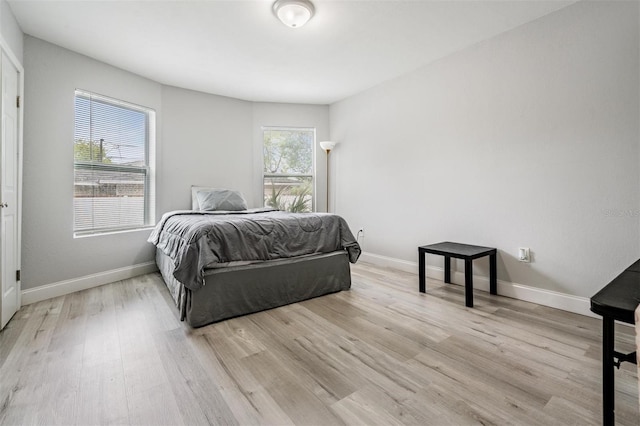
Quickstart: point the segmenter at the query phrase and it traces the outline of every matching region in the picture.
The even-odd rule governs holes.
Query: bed
[[[156,246],[156,262],[166,285],[180,312],[180,318],[193,327],[199,327],[222,320],[268,309],[348,289],[351,285],[350,263],[355,263],[360,255],[360,248],[344,219],[336,215],[325,213],[289,213],[269,208],[247,209],[246,203],[226,204],[217,202],[214,206],[199,203],[204,209],[167,212],[154,229],[148,240]]]
[[[635,322],[636,342],[636,354],[640,353],[640,303],[635,311]],[[637,366],[638,378],[639,404],[640,402],[640,362],[636,362]]]

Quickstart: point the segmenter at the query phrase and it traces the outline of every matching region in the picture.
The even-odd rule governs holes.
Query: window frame
[[[73,199],[75,203],[76,170],[98,170],[107,172],[138,173],[144,175],[143,225],[96,227],[88,229],[76,229],[76,213],[74,204],[73,225],[74,238],[81,237],[133,231],[148,229],[154,226],[155,216],[155,175],[154,171],[155,165],[155,159],[154,155],[155,149],[155,111],[151,108],[81,89],[75,89],[74,96],[74,146],[75,144],[75,121],[77,113],[75,103],[79,96],[92,102],[99,102],[113,106],[143,113],[145,117],[145,137],[144,152],[145,162],[144,166],[139,166],[76,160],[74,151],[74,182],[74,194]]]
[[[317,203],[316,198],[317,189],[316,186],[316,149],[317,129],[313,127],[279,126],[261,126],[261,162],[260,164],[262,177],[261,182],[262,205],[266,207],[264,197],[264,184],[265,178],[278,177],[311,178],[312,195],[311,200],[311,212],[316,212]],[[268,131],[308,131],[312,132],[313,136],[311,156],[311,174],[299,173],[289,173],[285,174],[281,173],[265,173],[264,168],[264,146],[265,132]]]

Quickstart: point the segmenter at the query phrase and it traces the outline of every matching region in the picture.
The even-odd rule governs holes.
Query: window
[[[154,139],[155,113],[149,109],[102,96],[80,91],[75,91],[74,171],[74,236],[134,229],[151,225],[154,219],[153,208],[153,198],[154,192],[152,174]]]
[[[265,205],[283,210],[294,212],[309,212],[314,210],[314,168],[313,155],[315,143],[315,128],[281,128],[269,127],[263,129],[263,181],[264,201]]]

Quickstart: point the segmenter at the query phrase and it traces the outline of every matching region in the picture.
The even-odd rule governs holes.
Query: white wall
[[[319,138],[328,136],[328,106],[317,106],[282,104],[254,104],[250,102],[162,85],[27,35],[25,41],[25,90],[24,176],[22,289],[31,291],[26,300],[33,301],[69,290],[77,290],[123,276],[113,272],[154,261],[153,246],[146,242],[151,230],[79,238],[73,239],[73,155],[74,89],[79,88],[152,108],[156,110],[157,133],[157,180],[156,210],[157,220],[166,211],[190,208],[190,185],[197,184],[234,188],[242,191],[253,206],[261,205],[261,187],[255,176],[261,172],[254,158],[258,134],[262,125],[291,126],[316,126]],[[134,270],[144,272],[144,267]]]
[[[241,190],[249,201],[253,195],[252,178],[253,169],[252,154],[252,106],[250,102],[165,86],[162,91],[163,116],[162,129],[164,140],[164,156],[159,168],[162,177],[159,206],[161,212],[191,208],[190,186],[197,185],[230,188]]]
[[[318,141],[328,139],[328,106],[267,103],[256,103],[172,87],[164,86],[162,99],[163,117],[164,158],[160,168],[162,177],[160,211],[166,211],[189,208],[190,202],[189,189],[191,185],[213,186],[237,189],[242,191],[251,207],[263,206],[261,165],[262,161],[262,126],[315,127]],[[324,151],[316,150],[316,160],[319,164],[317,184],[322,198],[318,210],[325,209]]]
[[[73,144],[74,122],[74,89],[79,88],[155,109],[158,122],[162,121],[161,102],[161,86],[154,82],[26,35],[25,40],[25,100],[23,208],[22,290],[146,262],[153,260],[153,247],[146,243],[150,230],[80,238],[73,238]],[[162,158],[161,146],[162,136],[158,131],[158,158]]]
[[[364,249],[368,252],[412,262],[417,261],[417,246],[447,240],[498,247],[498,279],[587,298],[640,256],[639,91],[639,35],[637,2],[581,2],[467,49],[403,77],[384,84],[330,106],[330,135],[341,144],[336,152],[336,211],[347,219],[353,228],[365,227]],[[515,260],[518,247],[530,247],[535,261],[526,265]],[[478,273],[487,275],[487,261],[476,263]],[[441,257],[428,257],[427,264],[442,265]]]
[[[314,187],[316,211],[326,211],[326,154],[318,145],[319,141],[329,140],[329,108],[325,105],[303,105],[268,103],[253,103],[253,157],[254,161],[253,174],[253,188],[255,188],[253,203],[257,205],[263,205],[262,177],[263,163],[262,151],[263,147],[262,127],[304,127],[316,129],[316,143],[314,147],[314,167],[316,171],[316,179]]]
[[[72,181],[73,89],[81,88],[154,108],[158,115],[158,213],[189,207],[189,186],[197,183],[234,187],[243,191],[254,206],[260,203],[261,126],[316,126],[318,140],[331,139],[340,143],[331,156],[336,212],[344,216],[354,230],[365,227],[364,250],[411,262],[416,260],[418,245],[445,239],[499,247],[499,279],[588,298],[640,254],[639,87],[638,4],[582,2],[437,62],[415,72],[328,107],[253,103],[165,86],[28,36],[24,42],[25,90],[23,257],[23,290],[152,261],[153,249],[146,241],[149,231],[72,239]],[[324,201],[324,153],[316,147],[319,211]],[[535,260],[530,265],[517,262],[514,257],[518,246],[530,246]],[[486,261],[476,263],[478,273],[486,273]],[[441,265],[441,258],[428,258],[429,265]]]
[[[18,60],[23,64],[23,34],[8,3],[4,0],[0,0],[0,34]]]

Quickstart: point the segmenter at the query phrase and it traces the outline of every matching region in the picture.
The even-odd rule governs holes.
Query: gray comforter
[[[196,292],[204,283],[204,270],[224,263],[240,261],[262,261],[344,250],[348,252],[350,262],[355,264],[361,252],[360,248],[344,219],[337,215],[324,213],[289,213],[266,208],[236,212],[204,211],[177,211],[166,213],[156,226],[148,240],[174,261],[175,268],[174,277],[186,287]]]

